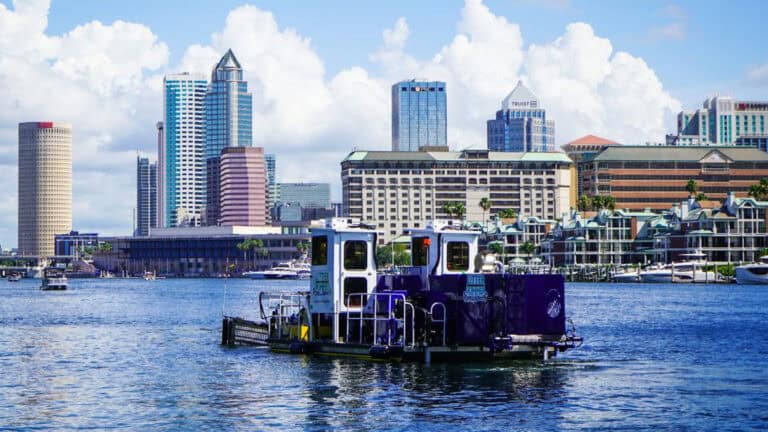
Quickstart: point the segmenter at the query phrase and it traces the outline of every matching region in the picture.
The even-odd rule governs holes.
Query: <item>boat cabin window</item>
[[[328,245],[328,236],[313,236],[312,239],[312,265],[327,265]]]
[[[412,240],[412,266],[424,266],[428,265],[428,255],[430,243],[430,237],[413,237]]]
[[[363,296],[358,295],[348,296],[354,294],[362,294],[367,292],[367,279],[363,277],[350,277],[344,279],[343,294],[343,300],[346,307],[358,307],[362,306]]]
[[[466,242],[448,242],[446,250],[446,268],[450,271],[465,271],[469,269],[469,244]]]
[[[344,244],[344,269],[349,270],[365,270],[367,267],[367,252],[368,246],[366,241],[346,241]]]

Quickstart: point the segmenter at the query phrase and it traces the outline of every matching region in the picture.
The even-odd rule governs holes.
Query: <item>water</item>
[[[226,287],[221,280],[72,280],[69,292],[40,292],[36,281],[0,282],[0,429],[251,430],[570,430],[574,429],[689,430],[765,430],[768,426],[768,324],[767,320],[768,287],[728,285],[568,285],[566,310],[587,342],[584,346],[546,364],[538,361],[456,365],[378,364],[355,360],[319,358],[274,354],[259,348],[224,348],[219,344],[222,307],[235,314],[255,316],[258,289],[286,289],[306,283],[230,280]]]

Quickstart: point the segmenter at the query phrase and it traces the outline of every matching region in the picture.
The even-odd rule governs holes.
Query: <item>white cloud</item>
[[[48,2],[16,2],[13,11],[0,5],[0,169],[0,181],[15,188],[16,124],[21,121],[48,119],[74,123],[75,227],[113,234],[128,234],[134,200],[135,150],[154,150],[154,124],[161,112],[161,82],[164,73],[186,71],[209,74],[214,63],[231,47],[244,67],[253,97],[254,144],[278,155],[279,178],[284,181],[326,181],[339,186],[339,163],[351,149],[390,149],[390,86],[397,81],[418,76],[448,82],[449,143],[453,149],[485,146],[485,123],[499,107],[501,101],[521,77],[539,96],[556,124],[559,143],[591,132],[630,143],[664,139],[664,117],[681,105],[665,91],[654,71],[643,60],[623,52],[614,52],[609,40],[597,36],[588,24],[574,23],[552,42],[525,47],[520,26],[495,13],[479,0],[466,0],[454,37],[432,55],[421,59],[409,53],[406,43],[412,35],[404,16],[382,32],[382,45],[369,56],[372,65],[353,65],[332,76],[326,76],[323,62],[312,46],[311,40],[294,29],[281,27],[272,13],[248,5],[231,10],[220,31],[186,49],[179,65],[167,66],[168,48],[147,26],[133,23],[85,23],[62,35],[46,35]],[[15,243],[15,198],[12,192],[0,200],[0,225],[0,243]]]
[[[750,84],[758,86],[768,86],[768,63],[760,66],[755,67],[747,71],[747,80]]]

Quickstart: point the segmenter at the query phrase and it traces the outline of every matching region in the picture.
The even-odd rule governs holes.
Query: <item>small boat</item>
[[[153,281],[157,279],[155,272],[149,271],[145,271],[143,275],[143,279],[149,281]]]
[[[639,267],[638,270],[626,269],[620,269],[611,274],[611,278],[614,282],[621,283],[626,283],[641,282]]]
[[[12,272],[14,273],[9,274],[7,278],[8,281],[11,282],[17,282],[21,280],[22,276],[21,274],[17,272]]]
[[[261,291],[258,299],[257,318],[225,316],[222,323],[222,344],[265,345],[273,352],[352,357],[376,361],[483,361],[509,358],[548,359],[564,351],[581,346],[582,340],[565,317],[565,285],[563,276],[556,274],[515,274],[473,271],[471,258],[478,255],[478,232],[465,230],[437,221],[422,229],[411,229],[411,264],[396,274],[381,274],[376,271],[375,255],[377,236],[375,229],[350,218],[327,219],[323,228],[312,228],[312,255],[309,291]]]
[[[761,256],[758,262],[735,267],[735,279],[738,284],[768,284],[768,256]]]
[[[43,273],[43,277],[42,281],[41,290],[47,291],[58,290],[66,290],[68,287],[68,281],[65,275],[63,270],[57,269],[45,269]]]

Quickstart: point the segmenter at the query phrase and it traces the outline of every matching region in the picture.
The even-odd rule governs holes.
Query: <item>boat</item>
[[[423,228],[410,230],[412,257],[411,267],[400,267],[400,272],[383,274],[376,271],[375,252],[378,241],[375,229],[350,218],[330,218],[319,228],[312,228],[310,289],[306,291],[264,291],[259,294],[258,318],[225,316],[222,323],[222,345],[261,345],[279,353],[352,357],[377,361],[482,361],[513,358],[548,359],[564,351],[580,346],[582,342],[572,325],[567,329],[565,311],[565,285],[563,276],[558,274],[519,274],[473,272],[473,257],[477,257],[479,232],[462,230],[446,222],[436,221]]]
[[[627,283],[640,282],[641,280],[639,268],[637,270],[631,269],[627,269],[621,268],[611,274],[611,278],[614,282],[621,283]]]
[[[143,279],[149,281],[153,281],[157,279],[155,272],[149,271],[145,271],[143,275]]]
[[[735,279],[738,284],[768,284],[768,256],[761,256],[758,262],[744,265],[737,266],[735,269]]]
[[[7,280],[10,282],[17,282],[21,280],[22,279],[22,275],[21,274],[17,272],[13,272],[8,275]]]
[[[686,260],[669,264],[650,267],[645,270],[640,272],[640,279],[642,282],[655,283],[711,283],[719,281],[716,273],[712,271],[705,271],[703,267],[707,264],[703,259],[707,256],[700,252],[680,255],[686,258]]]
[[[66,290],[68,287],[68,281],[65,275],[63,270],[51,268],[52,269],[45,269],[43,272],[43,276],[42,281],[41,290],[47,291],[58,290]]]
[[[309,279],[311,272],[311,268],[308,263],[296,261],[287,262],[281,263],[267,270],[261,271],[254,271],[244,272],[242,276],[254,279]]]

